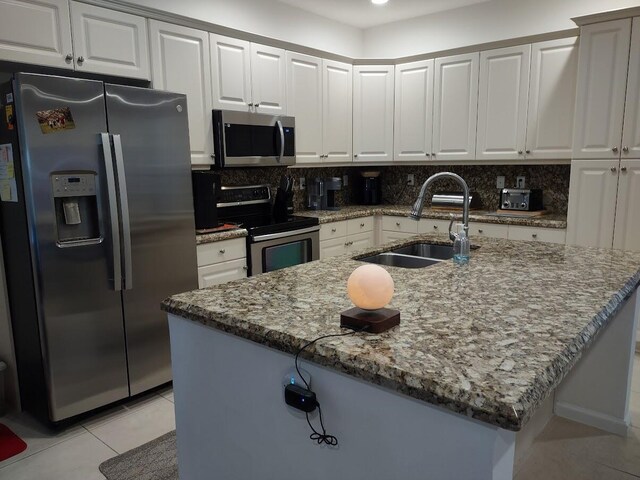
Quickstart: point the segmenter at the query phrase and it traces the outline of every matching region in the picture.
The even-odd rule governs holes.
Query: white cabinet
[[[431,158],[432,146],[433,98],[434,60],[427,60],[418,62],[396,65],[395,70],[395,111],[394,134],[394,161],[423,161]]]
[[[246,41],[210,33],[211,67],[213,82],[213,104],[215,109],[223,109],[263,113],[284,114],[286,110],[286,75],[285,54],[284,50],[252,43]]]
[[[406,217],[386,216],[382,216],[382,231],[405,233],[415,235],[418,233],[418,226],[421,221],[416,221]]]
[[[246,277],[247,275],[246,253],[245,240],[244,238],[233,239],[198,245],[197,248],[198,280],[199,288],[205,288],[211,286]]]
[[[74,69],[72,39],[68,0],[0,0],[0,60],[41,65],[69,69]]]
[[[569,195],[567,237],[567,244],[573,245],[590,246],[605,248],[611,248],[616,211],[616,202],[618,182],[618,160],[573,160],[571,168],[571,175]]]
[[[620,169],[618,185],[618,190],[613,244],[614,248],[635,251],[640,251],[640,160],[622,160],[620,164]]]
[[[479,63],[479,52],[435,59],[434,97],[433,144],[432,160],[475,160]]]
[[[295,133],[296,163],[319,163],[323,157],[322,149],[323,145],[322,130],[323,114],[322,59],[293,52],[286,52],[287,84],[287,115],[295,117]]]
[[[552,243],[564,244],[566,239],[566,232],[564,229],[544,228],[509,225],[508,230],[508,239],[513,240],[538,241]]]
[[[73,47],[75,58],[76,70],[86,72],[148,80],[150,79],[150,68],[147,23],[145,18],[78,2],[71,1],[71,17],[73,33]]]
[[[202,31],[152,20],[149,24],[152,62],[153,67],[152,78],[154,88],[187,94],[187,104],[192,165],[206,165],[212,163],[213,150],[212,101],[209,44],[209,33]]]
[[[354,161],[363,162],[389,162],[393,160],[393,121],[394,89],[394,66],[355,66],[353,95],[354,99],[353,116],[353,139]]]
[[[631,31],[631,18],[589,25],[581,27],[578,69],[578,77],[575,122],[573,142],[573,157],[579,159],[596,159],[619,158],[625,101],[625,93]]]
[[[418,233],[422,234],[426,233],[437,234],[443,234],[448,236],[449,232],[449,227],[450,221],[447,220],[431,219],[422,218],[417,225],[418,229]],[[456,220],[451,228],[455,231],[455,223],[459,223],[460,220]]]
[[[244,278],[246,278],[247,274],[246,259],[239,259],[226,262],[203,266],[198,268],[198,286],[200,289]]]
[[[622,158],[640,158],[640,17],[633,18],[632,36],[628,72],[623,130],[622,143]]]
[[[476,159],[507,159],[511,160],[524,158],[526,131],[531,45],[524,45],[480,52],[480,67]]]
[[[323,60],[323,120],[322,124],[323,152],[325,162],[349,162],[353,160],[352,154],[353,124],[353,95],[352,66],[341,62]]]
[[[499,224],[493,224],[477,222],[470,222],[469,227],[469,235],[472,241],[474,237],[493,238],[500,238],[507,239],[510,226]]]
[[[572,152],[578,57],[578,37],[571,37],[562,39],[536,43],[532,44],[531,59],[531,69],[529,87],[529,102],[527,118],[526,152],[526,159],[571,159]]]
[[[320,234],[320,259],[328,258],[339,255],[371,247],[375,245],[374,221],[374,217],[370,216],[343,221],[328,223],[321,225]]]
[[[345,237],[340,237],[322,241],[320,243],[320,260],[337,256],[344,254],[347,250],[347,245]]]

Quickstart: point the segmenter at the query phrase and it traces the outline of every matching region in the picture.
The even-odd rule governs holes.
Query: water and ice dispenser
[[[57,242],[59,246],[70,246],[75,243],[96,242],[101,240],[99,223],[95,173],[52,173],[51,178],[55,206]]]

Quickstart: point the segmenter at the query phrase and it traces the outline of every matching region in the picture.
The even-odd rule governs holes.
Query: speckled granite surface
[[[592,249],[545,243],[476,238],[472,242],[481,248],[473,251],[470,265],[460,267],[450,261],[422,269],[405,269],[386,267],[394,279],[396,292],[390,306],[401,311],[402,324],[383,334],[325,339],[306,351],[304,357],[317,363],[488,423],[512,430],[519,430],[570,370],[587,347],[637,287],[640,280],[640,253]],[[162,304],[166,311],[292,354],[308,341],[325,334],[339,333],[339,312],[352,306],[346,294],[346,281],[351,272],[363,263],[352,259],[352,254],[310,263],[214,287],[173,296]],[[425,240],[442,244],[441,236],[423,235],[394,243],[400,245]],[[388,245],[367,250],[371,253],[389,249]]]
[[[245,237],[249,234],[246,229],[239,228],[237,229],[221,232],[205,234],[196,234],[196,243],[197,245],[238,238]]]
[[[321,224],[379,214],[383,215],[408,216],[412,206],[404,205],[388,205],[366,206],[353,205],[343,207],[338,211],[300,211],[295,213],[298,215],[316,217]],[[499,224],[530,226],[534,227],[566,229],[567,225],[566,215],[555,213],[551,213],[538,217],[523,218],[508,216],[494,216],[488,211],[472,211],[470,215],[470,221]],[[424,218],[450,220],[450,212],[436,211],[425,209],[422,216]],[[462,213],[455,215],[461,219]]]

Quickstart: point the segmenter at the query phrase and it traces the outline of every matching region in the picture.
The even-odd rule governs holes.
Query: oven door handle
[[[281,120],[277,120],[276,123],[278,127],[280,138],[280,146],[279,157],[278,157],[276,162],[281,163],[284,155],[285,145],[285,139],[283,127]]]
[[[255,236],[251,236],[251,241],[256,242],[260,242],[277,239],[291,237],[304,234],[315,232],[320,230],[320,226],[309,227],[309,228],[293,230],[278,233],[262,235]]]

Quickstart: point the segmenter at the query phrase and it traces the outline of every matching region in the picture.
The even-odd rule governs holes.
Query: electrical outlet
[[[505,176],[497,176],[496,187],[498,189],[504,189],[505,187]]]
[[[516,188],[523,189],[525,188],[525,176],[518,176],[516,182]]]
[[[415,184],[415,175],[413,174],[408,174],[407,177],[407,185],[410,186],[414,186]]]
[[[304,190],[306,187],[306,178],[304,177],[300,177],[299,182],[299,186],[300,190]]]
[[[343,182],[343,187],[347,187],[349,183],[349,176],[347,175],[343,175],[343,179],[342,184]]]

